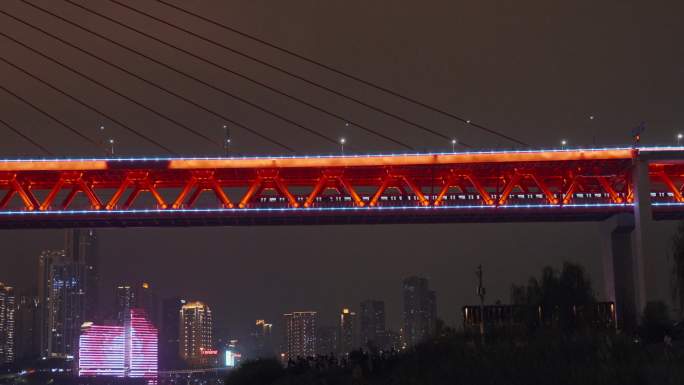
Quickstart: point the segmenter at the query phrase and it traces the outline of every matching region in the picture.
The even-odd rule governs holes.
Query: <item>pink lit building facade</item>
[[[123,326],[104,326],[84,323],[79,341],[79,376],[106,376],[147,378],[151,380],[156,380],[158,373],[158,341],[157,330],[149,320],[142,309],[131,309],[127,315]]]

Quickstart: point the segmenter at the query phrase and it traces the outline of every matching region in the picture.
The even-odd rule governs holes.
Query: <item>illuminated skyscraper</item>
[[[274,354],[274,349],[272,339],[272,324],[264,321],[266,320],[259,319],[261,320],[256,320],[254,330],[252,334],[254,342],[254,355],[257,357],[272,357]]]
[[[82,331],[79,341],[79,359],[78,372],[79,376],[107,376],[148,378],[151,384],[158,376],[158,349],[157,330],[147,318],[143,309],[131,309],[125,317],[125,324],[121,326],[102,326],[87,322],[82,325]]]
[[[13,288],[0,283],[0,365],[13,362],[15,357],[15,347],[14,343],[15,331],[15,300]]]
[[[62,263],[65,259],[65,254],[63,250],[45,250],[40,254],[39,259],[37,287],[38,291],[38,319],[39,323],[38,336],[40,347],[40,355],[45,357],[50,355],[52,328],[50,321],[50,316],[52,309],[52,284],[51,280],[52,274],[52,267],[55,262]]]
[[[125,347],[125,332],[123,326],[113,326],[95,325],[91,322],[87,322],[82,325],[82,331],[79,341],[79,376],[109,376],[122,377],[126,374]]]
[[[385,337],[385,307],[383,301],[371,300],[367,300],[360,303],[360,340],[362,347],[366,348],[370,344],[376,347],[383,348],[383,344]]]
[[[405,343],[409,346],[413,346],[434,334],[436,318],[436,293],[428,288],[428,279],[414,276],[405,279],[403,282],[403,299],[404,309],[403,313],[404,323],[403,334]]]
[[[213,350],[212,327],[212,320],[211,311],[207,304],[197,301],[184,304],[181,308],[180,313],[180,332],[179,351],[181,358],[193,364],[201,365],[206,361],[203,350]]]
[[[286,350],[286,358],[295,360],[298,357],[316,357],[316,335],[317,313],[314,311],[306,311],[304,312],[295,312],[284,314],[285,324]]]
[[[81,325],[85,322],[85,287],[86,265],[64,260],[53,262],[49,282],[50,286],[48,324],[50,329],[49,346],[49,352],[51,356],[68,357],[76,357],[78,340]]]
[[[99,305],[100,297],[99,293],[100,275],[98,244],[97,233],[92,229],[68,229],[66,232],[65,253],[68,259],[74,263],[80,264],[84,265],[84,278],[83,289],[85,293],[84,312],[84,320],[97,322],[101,320],[101,315]]]
[[[255,332],[254,332],[257,337],[270,337],[272,332],[272,325],[271,323],[267,323],[262,319],[258,319],[260,320],[256,320],[255,325]]]
[[[340,315],[339,332],[339,341],[338,345],[340,354],[348,354],[357,347],[357,340],[356,313],[351,311],[347,308],[343,308]]]
[[[130,339],[130,354],[129,352],[130,363],[127,368],[129,377],[133,377],[156,378],[158,369],[158,332],[151,321],[146,317],[146,313],[144,309],[139,308],[137,309],[131,309],[130,316],[126,321],[125,327],[126,337]]]
[[[125,320],[131,309],[137,307],[136,292],[134,286],[127,284],[120,284],[115,287],[115,310],[114,315],[116,320],[119,325],[123,325]]]
[[[39,326],[38,333],[41,355],[64,357],[76,356],[81,325],[86,321],[96,321],[100,319],[99,304],[99,261],[97,249],[97,238],[94,230],[68,229],[65,238],[65,250],[44,251],[39,258],[38,285]]]

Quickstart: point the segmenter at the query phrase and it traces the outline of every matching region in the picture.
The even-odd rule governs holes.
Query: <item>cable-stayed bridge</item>
[[[616,302],[620,317],[635,318],[647,302],[655,279],[647,250],[653,250],[647,229],[653,220],[684,218],[682,147],[640,147],[456,152],[457,148],[478,148],[471,140],[527,148],[527,141],[449,110],[278,45],[190,9],[180,2],[167,0],[108,0],[104,2],[9,0],[0,5],[2,52],[0,56],[0,98],[9,105],[1,112],[0,125],[50,158],[21,158],[0,160],[0,228],[312,224],[575,221],[601,221],[605,239],[604,268],[607,298]],[[172,136],[188,137],[228,153],[231,132],[238,130],[255,141],[257,149],[274,148],[289,154],[301,154],[300,141],[288,135],[297,132],[323,150],[343,144],[344,137],[364,137],[409,153],[433,140],[454,150],[448,153],[415,153],[394,155],[276,156],[241,158],[182,158],[169,142]],[[88,146],[88,152],[102,153],[120,134],[135,139],[135,147],[149,146],[149,154],[161,150],[170,157],[65,159],[53,156],[63,152],[46,137],[28,134],[26,115],[40,120],[42,131],[68,134],[66,141]],[[208,119],[215,128],[225,127],[225,135],[220,141],[198,122]],[[223,40],[222,32],[234,35],[251,48],[239,49]],[[129,118],[131,111],[148,116],[158,130]],[[191,84],[203,91],[191,94],[181,91],[178,84]],[[346,151],[358,152],[364,141],[350,140]],[[55,97],[67,103],[63,110],[45,101]],[[107,137],[97,139],[96,129],[107,125]],[[215,52],[241,58],[238,66]],[[233,82],[255,88],[250,96]],[[270,98],[280,101],[279,109],[262,101]],[[220,97],[224,107],[218,108],[209,97]],[[419,146],[406,139],[419,132]],[[284,87],[278,77],[286,78],[294,86]],[[105,97],[122,103],[96,103]],[[268,120],[268,125],[254,123],[253,118]],[[162,78],[149,75],[157,72],[169,74]],[[222,34],[209,35],[207,26]],[[375,143],[365,143],[365,148],[377,148]],[[153,103],[157,97],[170,103]]]

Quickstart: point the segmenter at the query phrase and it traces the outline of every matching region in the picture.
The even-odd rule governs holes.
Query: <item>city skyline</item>
[[[150,319],[154,320],[162,310],[162,301],[175,301],[182,305],[187,300],[181,300],[177,297],[165,297],[160,299],[154,296],[154,300],[145,300],[145,296],[152,296],[151,292],[159,287],[152,288],[151,283],[141,281],[131,284],[131,280],[115,279],[111,290],[103,290],[113,292],[111,305],[103,304],[98,304],[98,311],[83,317],[88,321],[93,322],[97,320],[115,321],[123,325],[124,315],[132,308],[145,308]],[[363,300],[357,304],[345,303],[343,315],[349,313],[352,308],[351,315],[355,317],[357,312],[361,311],[364,305],[373,306],[381,306],[383,328],[385,323],[384,306],[384,300],[379,301]],[[46,264],[45,260],[56,260],[62,263],[69,260],[64,250],[43,250],[38,259],[39,267]],[[20,288],[25,292],[36,291],[40,283]],[[82,233],[93,237],[97,230],[90,230]],[[65,231],[68,246],[72,231],[68,230]],[[359,340],[354,343],[360,343],[360,324],[356,326]],[[48,270],[54,262],[50,262],[43,268]],[[48,275],[44,273],[38,276],[46,280]],[[97,296],[103,291],[101,286],[97,288]],[[330,325],[339,326],[339,318]],[[245,317],[243,322],[251,322],[252,318]],[[99,254],[99,250],[94,249],[91,251]],[[155,302],[153,306],[148,302]],[[353,321],[357,324],[362,321]],[[154,311],[149,309],[154,306]],[[104,298],[109,298],[105,294]],[[401,317],[403,323],[403,315]],[[401,325],[397,329],[401,329]]]
[[[146,281],[129,284],[130,280],[118,279],[110,291],[114,295],[111,305],[99,303],[96,310],[86,308],[87,299],[94,295],[85,290],[89,282],[99,282],[99,274],[94,278],[87,274],[91,271],[98,271],[102,267],[95,263],[83,263],[88,260],[95,261],[99,258],[100,250],[96,247],[98,235],[96,230],[65,230],[65,250],[43,250],[38,257],[38,278],[35,285],[44,289],[24,288],[15,317],[26,312],[19,324],[23,333],[13,347],[14,358],[21,342],[23,359],[37,353],[39,346],[32,348],[34,338],[50,356],[76,357],[76,353],[71,351],[70,336],[78,336],[82,333],[69,332],[71,326],[59,326],[66,322],[82,322],[77,326],[80,332],[81,325],[90,325],[104,321],[105,325],[125,326],[131,311],[138,308],[144,309],[147,318],[159,328],[159,353],[164,366],[178,364],[177,357],[195,365],[203,363],[202,350],[212,351],[221,345],[211,335],[226,327],[212,322],[211,313],[207,305],[198,301],[188,301],[177,298],[164,298],[160,301],[155,294],[158,289]],[[392,331],[385,326],[384,301],[364,300],[357,304],[350,304],[343,308],[331,330],[334,334],[330,342],[321,342],[327,326],[315,321],[314,331],[322,335],[313,338],[315,349],[321,344],[332,353],[343,355],[355,349],[369,345],[367,335],[372,335],[373,345],[381,349],[388,349],[392,345],[388,339],[391,333],[400,334],[402,329]],[[288,340],[287,327],[291,324],[286,315],[286,323],[275,323],[279,335],[271,336],[274,324],[258,318],[251,335],[256,339],[252,340],[246,335],[235,333],[228,335],[236,341],[241,340],[239,348],[249,356],[276,354],[284,348],[277,341],[284,337]],[[208,336],[197,336],[197,330],[208,330]],[[54,329],[42,338],[40,332],[44,329]],[[102,287],[96,287],[94,296],[99,298]],[[365,318],[358,319],[357,311],[362,311]],[[425,278],[410,277],[405,280],[417,279],[427,282]],[[54,335],[54,330],[58,330],[59,340]],[[15,302],[13,287],[11,300]],[[36,302],[35,308],[31,306],[31,300]],[[369,323],[374,330],[369,334]]]
[[[191,365],[215,365],[216,356],[230,345],[232,353],[247,359],[300,349],[296,343],[292,348],[289,341],[284,347],[276,342],[281,336],[271,337],[273,325],[284,329],[286,342],[291,340],[289,329],[302,335],[295,337],[308,342],[309,347],[300,351],[312,354],[329,354],[318,349],[329,350],[340,357],[357,348],[399,349],[410,347],[435,335],[435,325],[438,317],[436,292],[431,287],[430,280],[424,277],[412,275],[402,279],[401,293],[394,293],[402,299],[402,331],[386,327],[384,300],[363,300],[356,304],[349,304],[337,312],[337,325],[332,326],[319,322],[320,312],[302,312],[296,311],[284,314],[285,320],[279,325],[277,320],[271,324],[264,319],[257,319],[252,330],[255,340],[248,339],[246,335],[228,334],[228,341],[212,337],[216,330],[224,329],[223,325],[212,322],[211,312],[206,304],[198,301],[188,301],[177,298],[165,298],[160,302],[155,294],[157,288],[145,281],[133,284],[117,283],[111,290],[115,299],[109,306],[101,304],[99,308],[102,313],[93,317],[105,320],[105,325],[117,324],[123,328],[130,318],[119,319],[121,314],[130,314],[133,308],[143,307],[161,313],[164,320],[171,314],[175,314],[177,318],[161,325],[160,341],[171,338],[167,330],[170,325],[173,333],[173,324],[180,325],[175,331],[178,341],[189,341],[198,339],[199,343],[193,342],[185,343],[193,353],[184,355],[184,360]],[[64,281],[66,276],[74,276],[69,280],[88,282],[88,278],[83,271],[85,255],[67,257],[65,250],[44,250],[39,257],[38,281],[42,283],[45,277],[56,282]],[[12,293],[12,301],[23,305],[17,307],[16,319],[27,304],[30,312],[31,289],[15,297],[13,288]],[[94,240],[98,236],[96,231],[83,231],[75,233],[66,229],[66,251],[77,233]],[[173,360],[168,359],[168,344],[159,342],[160,357],[173,364]],[[85,313],[83,306],[88,295],[85,291],[79,290],[78,311]],[[16,343],[30,344],[29,335],[21,335]],[[59,301],[54,303],[54,298],[60,298],[53,293],[50,302],[52,307],[60,308]],[[191,335],[196,335],[198,330],[208,335],[185,337],[188,332],[182,330],[192,330]],[[28,316],[30,323],[17,324],[24,329],[32,327],[33,323]],[[269,349],[264,349],[264,338],[271,339]],[[149,321],[145,321],[152,325],[150,313],[141,308]],[[183,344],[177,343],[176,348],[182,355]],[[313,315],[310,321],[304,320],[307,313]],[[56,351],[51,347],[53,353],[65,355],[61,350]],[[59,286],[51,281],[47,283],[54,288]],[[90,253],[99,253],[99,249],[91,249]],[[93,322],[86,322],[83,326],[91,326]],[[204,357],[205,350],[212,357]],[[612,306],[607,302],[599,306]],[[62,310],[49,310],[56,313]]]
[[[247,316],[234,317],[221,315],[225,309],[235,307],[229,303],[236,298],[232,297],[224,299],[213,297],[213,290],[209,290],[209,295],[201,295],[195,290],[178,290],[171,279],[168,285],[164,285],[165,280],[151,280],[147,278],[154,274],[154,263],[150,263],[148,274],[139,271],[132,272],[121,272],[115,276],[111,274],[106,277],[107,282],[100,285],[104,304],[113,303],[112,288],[120,282],[142,282],[146,280],[155,288],[161,291],[160,298],[179,296],[186,298],[202,298],[216,307],[218,312],[217,322],[224,324],[237,334],[246,334],[251,323],[257,318],[277,319],[279,314],[293,308],[318,308],[324,324],[337,325],[336,315],[340,308],[352,306],[358,311],[357,305],[369,295],[361,291],[356,292],[353,297],[339,297],[332,301],[312,301],[307,304],[302,301],[297,304],[275,308],[268,306],[254,306],[255,304],[247,304],[251,314]],[[434,279],[435,274],[419,274],[430,279],[432,285],[437,285],[437,291],[448,297],[458,293],[461,300],[455,302],[455,306],[440,310],[440,316],[450,325],[457,325],[460,321],[460,306],[475,303],[479,301],[472,288],[477,283],[473,274],[469,281],[448,283],[448,273],[442,280]],[[399,292],[401,288],[401,280],[407,276],[415,274],[415,271],[397,272],[396,276],[383,277],[384,287],[376,297],[381,298],[389,304],[387,314],[389,327],[394,330],[399,330],[402,326],[402,306]],[[490,282],[487,286],[488,290],[487,301],[492,303],[497,300],[508,301],[510,284],[524,282],[535,270],[529,271],[519,271],[519,278],[508,282]],[[601,283],[602,279],[600,266],[592,257],[583,255],[581,259],[575,259],[587,267],[592,281]],[[63,245],[64,231],[57,230],[53,236],[48,248],[57,249]],[[23,285],[11,283],[20,289],[30,289],[33,285],[31,281],[36,276],[28,273]],[[31,272],[37,270],[37,263],[32,267],[30,262],[38,259],[34,257],[24,263],[24,270]],[[540,224],[538,228],[543,232],[553,233]],[[206,229],[211,233],[221,232],[217,229]],[[113,230],[97,230],[101,233],[111,233]],[[485,263],[485,278],[490,270]],[[601,295],[601,288],[598,284],[595,290]],[[13,274],[14,277],[21,276],[22,269],[18,274]],[[293,232],[299,233],[308,231],[305,229]],[[334,291],[333,284],[326,288]],[[433,225],[438,228],[444,228],[444,225]],[[540,265],[546,264],[544,260],[540,259]],[[520,230],[520,236],[524,237],[524,232]],[[179,274],[183,269],[179,265]],[[264,228],[266,232],[274,231]],[[576,248],[580,245],[569,245]],[[127,280],[121,277],[132,277]],[[601,250],[596,250],[597,256]],[[458,286],[461,290],[456,293]],[[9,280],[4,281],[10,285]],[[428,230],[422,232],[428,234]],[[573,253],[562,253],[568,255]]]

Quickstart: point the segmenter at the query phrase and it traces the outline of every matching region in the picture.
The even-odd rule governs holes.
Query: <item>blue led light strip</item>
[[[122,214],[156,214],[229,213],[264,212],[290,212],[294,213],[309,212],[329,212],[336,211],[349,212],[378,211],[407,211],[412,210],[417,211],[442,210],[492,210],[501,209],[505,210],[516,209],[579,209],[618,208],[633,207],[634,204],[598,203],[594,204],[579,204],[557,205],[545,204],[533,205],[505,205],[501,206],[485,205],[443,206],[386,206],[364,207],[323,207],[301,208],[286,207],[278,208],[206,208],[184,209],[142,209],[120,210],[98,210],[40,211],[0,211],[0,216],[24,215],[29,216],[70,215],[79,215],[90,214],[99,215]]]
[[[671,207],[684,207],[684,202],[655,202],[651,204],[652,206]]]

